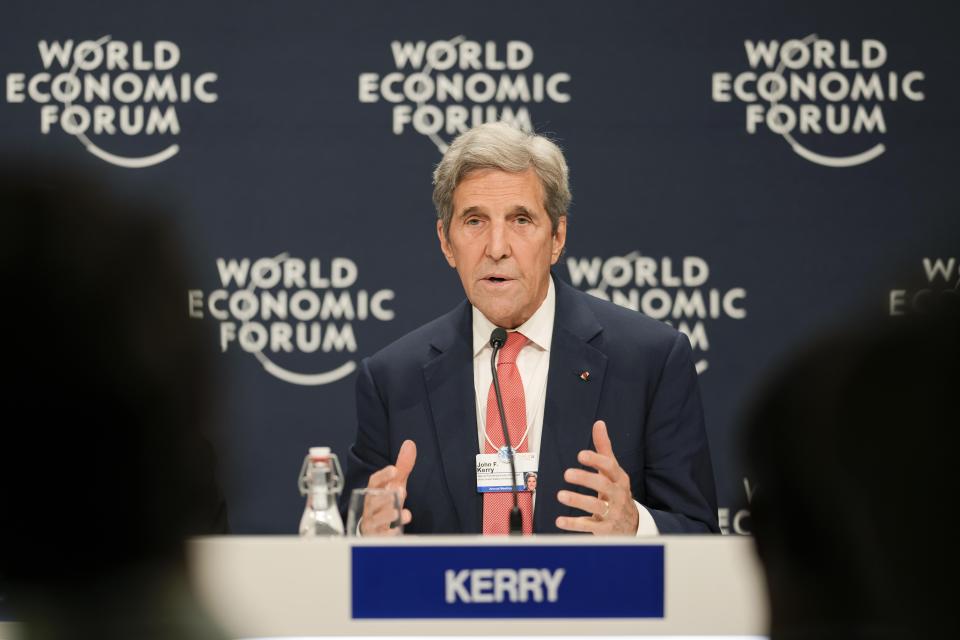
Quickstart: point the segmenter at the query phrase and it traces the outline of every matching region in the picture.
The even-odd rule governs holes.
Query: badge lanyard
[[[527,421],[526,428],[520,440],[512,446],[516,452],[526,440],[530,432],[532,425],[536,420],[544,409],[544,404],[543,400],[546,388],[546,382],[542,385],[538,385],[537,403],[534,405],[535,411],[530,421]],[[532,378],[537,379],[545,365],[549,363],[549,353],[544,353],[534,372]],[[496,452],[500,452],[506,449],[506,445],[503,447],[497,447],[490,438],[484,425],[483,431],[485,440]],[[476,398],[477,412],[477,416],[484,415],[481,410],[481,401],[479,396],[475,394]],[[528,415],[524,406],[524,416]],[[523,382],[523,378],[521,374],[521,383]],[[493,383],[491,376],[491,386]]]

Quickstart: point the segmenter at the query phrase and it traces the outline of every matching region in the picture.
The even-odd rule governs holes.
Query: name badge
[[[476,462],[477,491],[481,493],[492,492],[511,492],[513,488],[510,482],[511,472],[508,449],[504,446],[498,453],[484,454],[477,454]],[[514,453],[514,460],[516,471],[514,482],[517,490],[523,492],[532,492],[536,491],[538,468],[538,454],[529,453]]]

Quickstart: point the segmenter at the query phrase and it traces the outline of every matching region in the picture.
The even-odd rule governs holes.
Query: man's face
[[[457,270],[468,299],[485,317],[498,326],[509,329],[516,328],[530,318],[544,300],[549,286],[549,269],[558,259],[565,243],[566,216],[559,218],[556,234],[552,230],[550,218],[545,209],[543,188],[533,168],[519,173],[489,169],[468,173],[453,192],[453,211],[448,237],[444,235],[441,222],[436,225],[442,250],[449,264]]]

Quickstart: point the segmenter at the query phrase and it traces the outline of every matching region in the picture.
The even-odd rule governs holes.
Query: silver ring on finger
[[[605,519],[609,512],[610,508],[610,504],[607,500],[600,500],[604,505],[604,510],[602,514],[594,514],[594,519],[601,521]]]

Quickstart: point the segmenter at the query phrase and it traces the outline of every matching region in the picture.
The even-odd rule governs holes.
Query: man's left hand
[[[565,490],[558,491],[557,497],[562,504],[582,510],[592,515],[580,517],[558,517],[555,524],[558,528],[569,531],[588,532],[598,535],[635,535],[638,527],[639,514],[631,492],[629,475],[618,465],[604,421],[596,421],[593,426],[593,441],[596,451],[583,450],[578,453],[578,460],[582,465],[596,469],[596,473],[580,469],[570,468],[565,471],[564,478],[568,483],[578,485],[597,492],[596,497]]]

